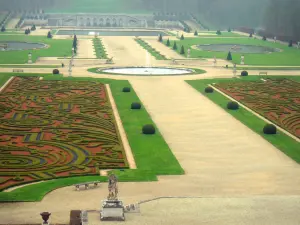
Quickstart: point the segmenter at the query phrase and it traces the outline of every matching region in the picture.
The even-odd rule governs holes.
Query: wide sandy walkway
[[[96,58],[95,51],[92,40],[90,39],[78,39],[78,45],[77,54],[75,58]]]
[[[103,44],[107,50],[109,57],[113,57],[114,62],[118,64],[119,65],[124,65],[145,66],[145,64],[147,64],[148,59],[147,59],[149,56],[151,61],[154,61],[155,59],[153,56],[149,55],[147,51],[140,46],[134,39],[134,37],[101,37]]]

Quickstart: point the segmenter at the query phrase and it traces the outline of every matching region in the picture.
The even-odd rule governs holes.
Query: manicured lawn
[[[157,129],[156,135],[143,135],[141,131],[143,125],[148,124],[154,124],[151,118],[145,109],[137,110],[131,110],[130,106],[132,102],[141,102],[132,88],[130,93],[126,93],[122,92],[123,87],[130,87],[130,82],[123,80],[100,79],[88,78],[71,78],[59,76],[47,75],[39,75],[44,77],[45,80],[60,80],[93,81],[110,84],[111,90],[119,112],[130,145],[138,168],[134,170],[130,169],[126,169],[123,171],[117,170],[114,172],[118,175],[119,181],[157,181],[157,175],[173,175],[184,174],[183,170],[161,135]],[[56,188],[70,185],[76,183],[80,183],[89,180],[108,179],[105,177],[94,176],[92,177],[81,177],[51,180],[44,183],[36,184],[21,188],[8,193],[0,192],[0,201],[39,201],[50,191]],[[0,81],[3,85],[12,74],[4,75],[0,73]],[[49,182],[50,186],[46,185]]]
[[[221,36],[218,38],[186,38],[183,40],[176,40],[177,46],[178,47],[177,52],[179,52],[182,45],[184,46],[186,55],[187,53],[187,49],[194,45],[203,44],[242,44],[249,45],[264,46],[269,47],[278,48],[282,50],[282,52],[276,52],[268,54],[243,54],[245,57],[245,65],[266,65],[271,66],[275,65],[290,66],[300,66],[300,50],[295,48],[291,48],[286,45],[264,41],[258,39],[242,38],[222,38]],[[220,59],[224,59],[226,60],[228,52],[212,52],[199,50],[191,48],[191,58],[212,58],[215,56]],[[233,58],[232,62],[240,64],[240,58],[242,54],[238,53],[232,53]],[[170,48],[174,45],[172,40]]]
[[[266,122],[256,116],[247,110],[241,107],[237,111],[227,109],[227,104],[229,99],[216,91],[210,94],[205,93],[204,90],[208,85],[214,83],[231,82],[235,81],[240,82],[254,81],[263,78],[269,78],[266,76],[250,76],[248,77],[244,77],[240,79],[213,79],[197,80],[185,81],[216,104],[225,110],[229,113],[234,117],[247,126],[255,132],[264,138],[288,156],[294,160],[298,163],[300,163],[300,143],[295,140],[282,132],[278,131],[277,135],[267,135],[263,133],[263,128]],[[286,78],[295,80],[300,82],[300,76],[294,77],[296,76],[286,77],[288,76],[282,77],[275,77],[278,78]]]
[[[18,41],[22,42],[43,43],[49,45],[49,47],[45,49],[28,50],[18,51],[0,51],[0,64],[18,64],[27,63],[28,59],[28,53],[31,52],[32,56],[33,63],[39,57],[58,57],[71,56],[72,52],[72,40],[59,40],[49,39],[46,37],[41,36],[37,36],[17,35],[18,36],[10,35],[0,35],[0,41]]]
[[[55,7],[51,10],[47,10],[46,12],[55,13],[106,13],[120,13],[127,14],[125,13],[136,14],[149,14],[153,13],[144,9],[142,1],[138,0],[84,0],[86,1],[78,0],[72,0],[72,4],[71,4],[66,7]]]
[[[167,58],[151,46],[146,42],[143,40],[139,38],[136,38],[135,41],[146,50],[153,56],[158,60],[166,60]]]

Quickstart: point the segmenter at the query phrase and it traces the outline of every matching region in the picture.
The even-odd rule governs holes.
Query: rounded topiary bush
[[[227,108],[231,110],[235,110],[239,109],[239,104],[237,102],[232,101],[228,102],[227,107]]]
[[[266,124],[263,129],[264,134],[276,134],[277,133],[277,129],[276,126],[275,126],[272,124]]]
[[[58,69],[54,69],[53,72],[53,74],[59,74],[59,70]]]
[[[242,71],[241,74],[241,76],[248,76],[248,72],[246,71]]]
[[[123,90],[123,92],[130,92],[131,91],[130,87],[124,87]]]
[[[142,133],[145,134],[155,134],[155,127],[153,125],[149,124],[148,125],[144,125],[142,129]]]
[[[213,91],[214,91],[212,87],[206,87],[205,90],[206,93],[213,93]]]
[[[135,102],[131,104],[131,109],[141,109],[141,104],[137,102]]]

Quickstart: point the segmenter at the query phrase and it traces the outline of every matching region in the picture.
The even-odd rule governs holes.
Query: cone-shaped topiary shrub
[[[173,45],[173,50],[177,50],[177,45],[175,41]]]
[[[142,129],[142,133],[145,134],[155,134],[155,127],[151,124],[147,124],[149,125],[144,125]]]
[[[194,36],[198,36],[198,34],[197,30],[195,30],[194,35]]]
[[[160,34],[158,40],[160,42],[162,42],[163,41],[162,34]]]
[[[184,35],[182,34],[180,39],[183,40],[184,40]]]
[[[170,46],[170,40],[168,38],[166,45],[166,46]]]
[[[125,92],[130,92],[131,91],[130,87],[124,87],[122,91]]]
[[[277,133],[277,129],[276,126],[275,126],[272,124],[266,124],[263,129],[264,134],[276,134]]]
[[[242,71],[241,74],[241,76],[248,76],[248,72],[246,71]]]
[[[181,46],[180,54],[185,54],[184,46]]]
[[[135,102],[131,104],[131,109],[141,109],[141,104],[137,102]]]
[[[206,87],[205,90],[206,93],[213,93],[214,91],[212,87]]]
[[[230,51],[229,51],[227,56],[227,60],[231,61],[232,60],[232,56]]]
[[[59,70],[58,69],[54,69],[53,72],[53,74],[59,74]]]
[[[227,108],[231,110],[235,110],[239,109],[239,104],[237,102],[232,101],[228,102],[227,107]]]
[[[294,41],[290,40],[288,45],[289,47],[293,47],[293,42]]]
[[[48,31],[47,38],[52,38],[52,35],[50,31]]]

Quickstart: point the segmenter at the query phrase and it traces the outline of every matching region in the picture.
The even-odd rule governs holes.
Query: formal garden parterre
[[[0,131],[0,174],[1,178],[0,189],[4,189],[13,185],[46,179],[51,179],[60,177],[90,175],[99,175],[99,169],[128,168],[128,162],[120,139],[110,103],[104,85],[97,82],[83,81],[41,81],[36,77],[15,77],[0,95],[0,118],[1,122]]]
[[[13,76],[44,78],[39,82],[46,81],[56,81],[71,82],[75,81],[80,83],[83,82],[88,83],[109,84],[121,120],[136,163],[137,169],[113,169],[113,171],[118,177],[120,182],[135,181],[157,181],[157,175],[177,175],[184,174],[184,171],[157,128],[148,113],[145,106],[138,110],[131,109],[132,103],[141,103],[133,88],[127,80],[117,80],[100,78],[78,77],[63,77],[62,75],[40,74],[28,73],[30,74],[2,73],[0,76],[0,84],[1,86]],[[28,186],[20,187],[9,192],[0,191],[0,201],[41,201],[46,194],[56,189],[79,183],[97,180],[106,181],[107,176],[99,176],[99,173],[90,175],[86,174],[76,175],[70,175],[68,178],[64,177],[50,177],[48,181],[32,184]],[[144,135],[141,130],[145,124],[153,124],[156,129],[155,135]],[[123,92],[124,87],[130,87],[131,91],[127,93]],[[23,184],[19,181],[14,183],[17,185]],[[24,141],[25,136],[22,137],[21,141]],[[32,98],[34,99],[37,95],[36,93]],[[43,179],[37,179],[32,181],[38,181]],[[36,137],[38,132],[34,132]],[[61,106],[56,105],[57,109]],[[18,179],[17,176],[13,176]]]
[[[268,79],[246,82],[226,82],[213,84],[214,86],[226,94],[250,108],[261,115],[289,132],[299,138],[300,138],[300,83],[296,81],[288,79],[278,79],[266,78]]]

